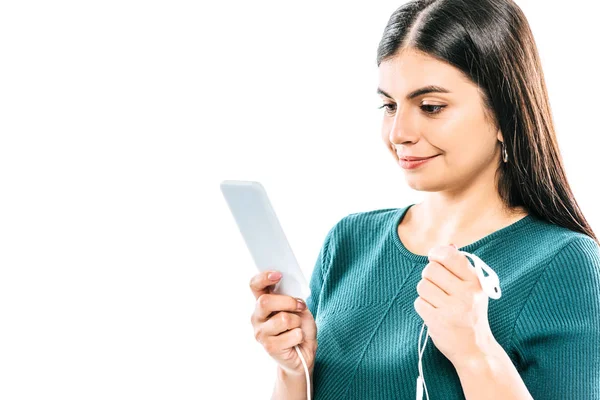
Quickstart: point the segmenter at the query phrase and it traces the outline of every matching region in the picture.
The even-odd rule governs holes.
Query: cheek
[[[431,134],[427,137],[431,143],[446,153],[449,163],[461,165],[468,165],[478,158],[477,154],[481,153],[483,149],[488,148],[489,144],[487,136],[489,128],[478,116],[463,109],[459,109],[451,114],[446,115],[443,120],[438,120],[436,126],[431,129]]]
[[[490,153],[486,148],[490,145],[478,135],[475,134],[471,135],[461,135],[461,139],[450,143],[446,144],[444,157],[443,160],[446,167],[459,175],[463,173],[467,174],[480,172],[486,169],[489,164],[493,161],[493,152]]]

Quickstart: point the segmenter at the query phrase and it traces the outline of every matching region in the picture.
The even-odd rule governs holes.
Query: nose
[[[404,144],[407,142],[414,142],[418,140],[418,129],[416,129],[415,122],[410,114],[410,109],[407,107],[399,107],[396,112],[390,126],[388,134],[388,139],[392,145],[397,145]]]

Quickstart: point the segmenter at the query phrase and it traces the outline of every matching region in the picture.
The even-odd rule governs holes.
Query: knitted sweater
[[[312,381],[315,400],[353,399],[415,399],[418,370],[418,340],[423,321],[414,308],[414,300],[419,296],[416,290],[423,269],[429,262],[427,256],[413,253],[403,246],[396,228],[411,205],[401,208],[382,209],[349,214],[337,222],[327,233],[310,279],[311,293],[306,303],[316,322],[318,344]],[[489,300],[488,318],[492,334],[509,356],[535,400],[600,399],[600,248],[591,237],[547,222],[531,214],[460,249],[477,255],[497,273],[503,297]],[[452,363],[428,339],[422,360],[423,374],[430,400],[465,399],[458,375]],[[423,331],[421,346],[426,337]]]

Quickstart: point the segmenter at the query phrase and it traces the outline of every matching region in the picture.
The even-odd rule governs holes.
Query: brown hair
[[[498,192],[508,208],[523,206],[530,214],[554,224],[588,235],[600,244],[577,204],[567,179],[557,141],[555,129],[539,55],[529,24],[521,9],[511,0],[416,0],[403,5],[392,14],[386,26],[377,51],[377,66],[407,48],[415,49],[455,66],[479,87],[490,120],[501,130],[508,155],[508,164],[501,160],[498,169]]]

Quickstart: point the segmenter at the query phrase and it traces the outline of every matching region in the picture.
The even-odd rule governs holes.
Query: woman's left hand
[[[488,317],[488,297],[480,285],[475,269],[465,255],[461,254],[454,246],[436,246],[429,250],[428,256],[430,261],[422,271],[422,278],[417,287],[418,297],[414,303],[415,309],[427,326],[427,332],[437,348],[452,362],[455,368],[464,363],[468,363],[486,353],[495,340],[489,326]]]

